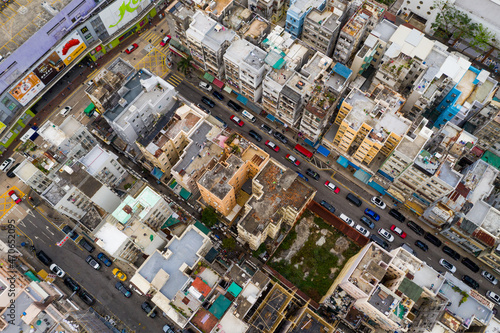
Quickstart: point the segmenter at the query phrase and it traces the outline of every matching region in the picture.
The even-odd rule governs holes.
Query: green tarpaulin
[[[214,76],[208,73],[205,73],[203,77],[203,78],[211,83],[214,81]]]
[[[93,113],[95,109],[95,105],[92,103],[90,104],[85,108],[84,113],[88,115],[89,116],[91,116]]]

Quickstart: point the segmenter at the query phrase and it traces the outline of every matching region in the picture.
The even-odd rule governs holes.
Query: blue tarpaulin
[[[280,120],[276,118],[275,117],[275,122],[276,122],[282,125],[283,127],[285,125],[284,122],[283,122]]]
[[[334,72],[338,74],[347,79],[351,76],[352,72],[353,71],[344,65],[338,62],[337,62],[333,69]]]
[[[354,177],[358,179],[363,182],[363,183],[368,184],[369,181],[372,176],[368,173],[361,169],[359,169],[354,173]]]
[[[337,163],[342,166],[342,167],[347,168],[349,164],[349,161],[344,157],[343,156],[339,156],[338,160],[337,158]]]
[[[326,157],[328,157],[330,153],[330,151],[326,148],[324,146],[320,145],[317,150],[317,152]]]
[[[266,118],[274,122],[275,121],[275,117],[271,114],[267,114],[267,117]]]
[[[163,176],[164,172],[160,171],[162,170],[156,167],[154,167],[152,171],[151,170],[151,174],[156,178],[159,179]]]
[[[248,98],[247,98],[240,94],[238,94],[237,99],[240,102],[244,105],[246,105],[248,101]]]
[[[371,181],[367,184],[376,190],[383,195],[386,193],[385,187],[384,189],[380,184],[379,184],[373,181]]]
[[[304,140],[305,143],[312,147],[316,146],[315,145],[315,143],[310,140],[306,138]]]

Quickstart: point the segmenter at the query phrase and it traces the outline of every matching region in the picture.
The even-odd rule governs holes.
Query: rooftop
[[[360,7],[358,11],[352,16],[342,29],[342,32],[346,33],[352,36],[357,36],[363,29],[368,22],[369,18],[373,15],[370,11],[362,7]]]
[[[336,30],[336,28],[341,24],[339,18],[343,13],[338,9],[334,7],[334,12],[325,9],[322,11],[314,7],[308,14],[306,19],[313,21],[332,32]]]
[[[441,166],[438,174],[438,178],[442,180],[450,186],[450,187],[455,188],[458,184],[462,178],[462,175],[458,172],[453,169],[449,161],[445,161]]]
[[[382,285],[378,285],[376,289],[368,300],[369,305],[370,304],[383,314],[389,313],[395,310],[400,300],[394,297],[397,296]]]
[[[293,13],[298,17],[300,17],[306,13],[311,7],[313,8],[317,8],[324,4],[326,0],[296,0],[292,2],[288,10],[288,12],[292,12]]]
[[[264,21],[259,17],[255,17],[255,18],[251,23],[245,30],[244,34],[243,35],[244,37],[248,37],[252,39],[257,39],[262,36],[265,32],[269,25],[270,24]]]
[[[159,201],[164,199],[150,187],[146,186],[140,194],[135,198],[129,195],[128,194],[125,198],[112,214],[112,216],[118,220],[122,224],[126,224],[132,216],[136,216],[141,219],[145,218],[150,211]]]
[[[173,167],[176,172],[181,172],[182,170],[186,170],[197,156],[202,156],[199,154],[203,151],[207,144],[209,145],[208,136],[209,134],[215,126],[205,121],[203,121],[197,128],[197,130],[191,134],[189,138],[191,141],[189,145],[185,148],[182,155],[182,159]]]
[[[245,333],[248,329],[248,324],[245,323],[241,318],[237,317],[231,309],[230,309],[219,322],[218,327],[218,329],[219,327],[221,332],[241,333]]]
[[[495,237],[499,237],[500,235],[500,211],[492,207],[490,207],[488,211],[483,220],[481,227]]]
[[[424,127],[415,138],[416,139],[412,139],[408,136],[405,136],[398,146],[397,151],[408,157],[410,160],[414,160],[432,134],[432,131]]]
[[[419,286],[423,288],[426,288],[436,294],[438,293],[439,289],[444,281],[444,276],[439,273],[431,267],[426,264],[427,263],[422,263],[418,270],[414,272],[412,281]]]
[[[462,181],[467,188],[471,190],[471,192],[467,199],[472,203],[474,203],[486,197],[490,194],[494,187],[493,183],[500,172],[498,170],[482,160],[477,160],[474,164],[471,170],[466,173]]]
[[[289,81],[287,82],[285,87],[289,87],[291,91],[286,93],[287,97],[296,102],[300,101],[300,97],[305,97],[306,95],[310,96],[313,92],[314,86],[304,78],[298,72],[294,72]],[[282,94],[286,94],[283,91]]]
[[[188,17],[193,17],[194,13],[191,9],[182,3],[177,0],[173,2],[172,2],[166,10],[168,11],[176,17],[180,19],[180,20],[184,20]]]
[[[385,275],[387,267],[391,261],[392,256],[383,250],[379,246],[371,242],[363,256],[352,272],[352,274],[348,277],[349,281],[355,285],[368,296]],[[385,266],[381,264],[385,262]]]
[[[263,50],[247,41],[243,39],[239,39],[234,41],[231,45],[226,51],[223,57],[239,66],[241,66],[243,62],[248,66],[256,70],[260,70],[264,65],[264,59],[266,58],[266,54]]]
[[[95,237],[99,239],[99,246],[112,256],[116,256],[120,249],[128,242],[128,238],[126,234],[119,230],[113,225],[109,223],[105,223],[95,234]]]
[[[224,164],[219,163],[210,170],[209,170],[202,176],[198,182],[200,185],[207,189],[221,200],[225,198],[226,196],[233,188],[229,183],[232,178],[237,170],[244,164],[243,160],[236,155],[232,154],[228,158]]]
[[[385,19],[384,19],[380,22],[379,22],[371,32],[371,34],[375,36],[381,40],[387,43],[390,39],[391,37],[397,29],[397,26],[391,22]]]
[[[311,310],[310,308],[306,307],[294,325],[293,329],[289,330],[288,333],[306,333],[331,332],[332,326],[328,324],[325,320]]]
[[[284,318],[283,310],[289,303],[292,298],[279,284],[274,284],[272,289],[261,304],[256,312],[249,321],[251,325],[247,332],[251,333],[270,332],[274,331],[275,325],[279,323]]]
[[[328,68],[333,64],[333,60],[325,55],[317,51],[309,61],[301,68],[300,72],[306,77],[311,84],[314,80],[318,80],[320,79],[319,75],[325,73]]]
[[[205,12],[210,13],[215,16],[218,17],[222,14],[223,14],[225,9],[234,1],[232,0],[215,0],[210,2],[209,6],[206,7]]]
[[[205,238],[193,228],[189,228],[180,238],[174,237],[168,245],[168,251],[164,255],[157,251],[150,256],[139,269],[136,274],[140,275],[151,284],[158,274],[168,274],[168,278],[164,284],[158,288],[161,293],[171,301],[177,292],[182,288],[189,278],[180,270],[185,263],[188,267],[193,267],[200,257],[196,254],[201,248],[204,242]]]
[[[86,155],[80,160],[80,163],[85,166],[86,169],[89,174],[94,175],[100,170],[101,170],[103,166],[108,160],[113,159],[117,160],[119,158],[115,154],[103,149],[101,146],[97,145]]]
[[[429,175],[431,176],[435,174],[439,167],[441,163],[440,159],[434,155],[431,155],[427,150],[423,149],[422,149],[415,160],[414,159],[414,164]]]
[[[285,31],[283,27],[276,25],[267,37],[262,43],[263,47],[268,51],[275,49],[279,52],[287,50],[295,41],[291,38],[291,34]]]
[[[410,58],[418,58],[424,62],[434,46],[434,41],[426,38],[424,33],[420,32],[419,30],[402,25],[400,25],[391,37],[389,41],[392,43],[387,50],[384,57],[395,58],[399,57],[402,54]]]
[[[267,164],[254,179],[254,183],[259,184],[262,188],[258,197],[255,192],[247,203],[250,208],[240,222],[241,226],[251,233],[257,234],[263,230],[268,223],[277,222],[281,219],[282,208],[293,208],[298,212],[306,202],[316,191],[300,179],[295,171],[287,168],[283,168],[271,159]]]

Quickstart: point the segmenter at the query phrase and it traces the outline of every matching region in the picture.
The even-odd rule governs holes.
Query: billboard
[[[64,39],[64,41],[57,46],[55,51],[60,58],[64,63],[66,65],[68,65],[79,55],[87,48],[84,42],[76,31]]]
[[[111,35],[126,25],[135,18],[147,7],[150,2],[149,0],[119,0],[114,2],[98,14],[102,21],[108,33]]]
[[[64,63],[57,53],[54,51],[37,66],[33,71],[42,82],[46,85],[65,67]]]
[[[10,93],[20,104],[24,106],[30,101],[46,86],[33,72],[31,72],[23,78],[15,87],[15,88],[10,91]]]

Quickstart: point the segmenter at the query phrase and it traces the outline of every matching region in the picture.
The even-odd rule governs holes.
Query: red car
[[[335,193],[336,193],[336,194],[340,192],[340,189],[332,183],[328,181],[326,181],[325,184],[325,186],[331,190]]]
[[[138,48],[138,44],[134,43],[128,47],[125,51],[128,55],[129,54],[131,53]]]
[[[236,124],[241,127],[244,125],[244,122],[237,117],[233,115],[231,115],[230,119]]]
[[[166,45],[170,42],[171,38],[171,36],[170,35],[166,35],[168,36],[164,37],[160,43],[161,46],[165,46]]]
[[[18,204],[22,201],[21,198],[18,197],[14,190],[11,190],[8,194],[15,203]]]
[[[299,166],[301,162],[293,156],[291,154],[287,154],[285,158],[295,165],[295,166]]]
[[[274,143],[269,140],[268,139],[265,143],[266,147],[267,146],[276,152],[279,152],[280,148],[279,146],[278,146]]]
[[[398,235],[402,238],[403,238],[403,239],[407,237],[407,234],[398,227],[393,224],[390,228],[390,230],[394,232],[394,233]]]

